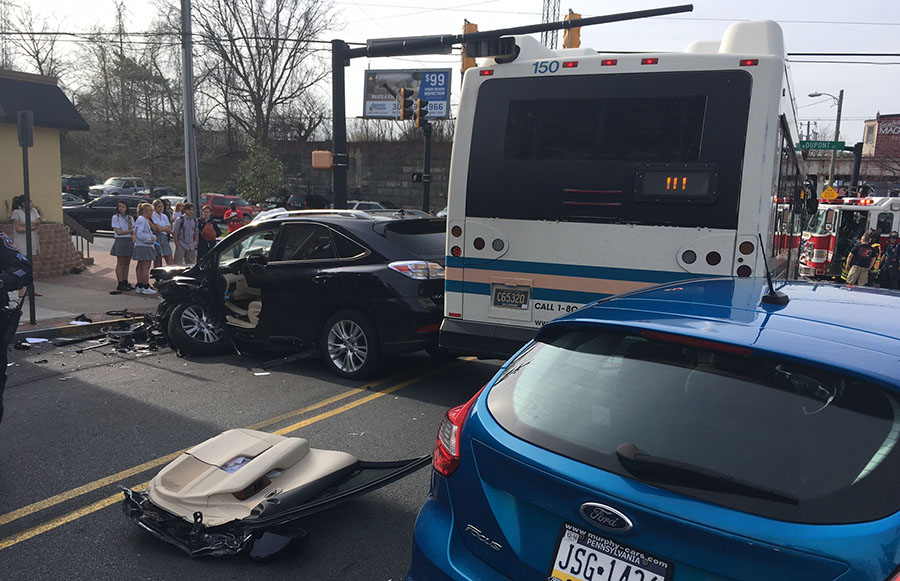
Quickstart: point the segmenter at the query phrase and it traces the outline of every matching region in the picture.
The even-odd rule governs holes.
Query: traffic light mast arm
[[[457,44],[473,41],[494,39],[508,35],[521,35],[554,30],[575,28],[594,25],[688,12],[693,11],[693,4],[675,6],[600,16],[568,21],[561,21],[465,34],[378,39],[369,39],[365,47],[352,48],[347,51],[347,58],[396,56],[426,54],[437,54],[447,51]]]

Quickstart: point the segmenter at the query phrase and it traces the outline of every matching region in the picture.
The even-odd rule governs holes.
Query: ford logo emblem
[[[602,529],[615,532],[624,533],[630,531],[633,527],[632,521],[625,515],[621,512],[611,507],[602,504],[589,502],[581,505],[580,510],[583,517],[592,524]]]

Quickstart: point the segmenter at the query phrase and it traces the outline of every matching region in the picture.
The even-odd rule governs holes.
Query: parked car
[[[198,264],[190,268],[166,267],[151,271],[163,301],[158,312],[172,345],[186,353],[200,355],[231,349],[233,340],[242,350],[289,351],[319,350],[331,372],[350,379],[365,378],[376,372],[385,355],[436,347],[443,306],[445,221],[432,219],[406,220],[373,217],[360,213],[343,214],[277,215],[241,228],[217,244]]]
[[[137,205],[148,201],[143,197],[125,195],[104,195],[81,206],[64,207],[63,212],[74,219],[91,232],[102,230],[107,231],[111,230],[111,219],[115,212],[119,201],[124,201],[128,207],[130,215],[135,216]]]
[[[99,197],[103,195],[120,195],[133,194],[140,190],[146,188],[142,178],[132,177],[111,177],[102,184],[89,187],[89,195],[93,198]]]
[[[293,194],[288,200],[286,209],[291,210],[318,209],[326,209],[331,208],[332,202],[323,196],[318,194]]]
[[[764,280],[719,278],[666,285],[592,304],[546,325],[467,404],[453,408],[443,418],[434,452],[431,490],[416,520],[409,580],[472,579],[660,580],[697,579],[896,579],[900,562],[900,498],[895,493],[900,460],[900,376],[898,370],[900,303],[895,295],[881,290],[790,282],[780,288],[791,300],[786,306],[761,302],[768,291]]]
[[[436,216],[442,218],[446,218],[448,214],[448,206],[445,206],[443,209],[437,212]]]
[[[288,201],[291,197],[290,192],[282,191],[269,197],[267,197],[260,205],[261,210],[268,210],[276,208],[281,208],[288,209]]]
[[[387,209],[381,203],[373,201],[357,200],[348,200],[347,205],[347,209],[354,210],[374,210]]]
[[[159,199],[170,198],[170,202],[172,198],[186,199],[179,192],[170,186],[155,186],[152,190],[152,195],[150,188],[144,188],[135,192],[135,195],[153,199]]]
[[[240,196],[208,193],[201,195],[200,201],[202,206],[209,205],[212,207],[213,217],[220,221],[224,220],[224,214],[230,207],[231,202],[235,203],[238,210],[244,213],[250,212],[251,216],[259,212],[259,208],[250,204]]]
[[[79,175],[71,175],[65,174],[61,176],[61,191],[67,193],[76,195],[82,198],[82,203],[89,199],[89,188],[100,182],[91,176]]]
[[[80,196],[72,193],[62,192],[61,197],[63,207],[82,206],[86,201]]]

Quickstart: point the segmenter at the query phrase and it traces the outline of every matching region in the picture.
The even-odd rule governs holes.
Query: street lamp
[[[809,97],[814,98],[822,96],[829,96],[837,102],[837,114],[835,131],[834,136],[834,140],[836,143],[839,139],[839,135],[844,91],[842,88],[837,97],[828,93],[816,92],[810,93]],[[832,148],[831,161],[828,182],[828,187],[832,186],[834,177],[836,158],[836,150]]]

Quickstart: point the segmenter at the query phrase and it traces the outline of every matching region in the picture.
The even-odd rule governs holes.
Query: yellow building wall
[[[59,130],[39,127],[34,127],[34,146],[28,150],[29,164],[30,192],[34,205],[39,208],[43,221],[62,222],[60,141]],[[0,219],[6,222],[10,221],[13,198],[24,193],[22,150],[18,143],[16,124],[0,124]]]

